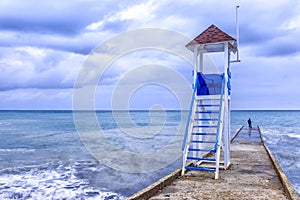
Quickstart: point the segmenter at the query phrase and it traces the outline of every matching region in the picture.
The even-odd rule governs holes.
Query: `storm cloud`
[[[284,98],[297,99],[299,80],[295,75],[300,73],[300,46],[298,40],[300,33],[300,2],[296,0],[275,0],[271,2],[267,0],[257,0],[223,1],[219,0],[205,1],[172,1],[168,0],[156,1],[119,1],[97,0],[54,1],[46,0],[42,1],[32,0],[25,1],[13,0],[2,0],[0,6],[0,109],[70,109],[72,104],[72,92],[77,75],[86,59],[95,47],[108,39],[121,33],[132,30],[151,27],[174,30],[192,39],[210,25],[214,24],[235,38],[235,6],[240,5],[239,13],[240,29],[240,47],[241,63],[232,65],[233,80],[232,85],[232,109],[300,109],[298,102],[290,100],[289,105],[279,104]],[[109,96],[116,83],[128,71],[140,64],[163,63],[174,68],[186,78],[188,82],[192,83],[191,70],[187,64],[171,56],[160,56],[160,53],[150,56],[149,52],[137,53],[115,62],[103,77],[99,78],[99,83],[104,85],[102,96]],[[106,104],[99,107],[109,109],[109,99]],[[40,102],[40,107],[34,102]],[[149,93],[154,92],[149,89]]]

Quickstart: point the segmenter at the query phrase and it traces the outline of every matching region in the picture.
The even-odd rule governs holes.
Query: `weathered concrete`
[[[151,185],[147,188],[134,195],[129,199],[150,199],[154,200],[159,199],[300,199],[274,158],[268,151],[261,140],[260,132],[259,128],[252,129],[250,134],[246,127],[237,136],[234,141],[239,141],[231,144],[231,165],[229,169],[225,171],[220,171],[220,178],[215,181],[213,173],[198,171],[190,171],[183,177],[179,176],[179,170]]]

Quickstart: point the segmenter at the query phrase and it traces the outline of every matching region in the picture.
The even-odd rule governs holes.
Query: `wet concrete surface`
[[[256,142],[261,143],[261,136],[258,130],[258,127],[254,128],[244,127],[243,128],[234,139],[232,142],[236,142],[247,143]]]
[[[151,198],[149,199],[228,199],[288,199],[284,192],[281,184],[269,158],[263,146],[258,143],[246,144],[232,144],[231,149],[232,163],[229,169],[224,171],[220,171],[220,178],[217,180],[214,179],[214,173],[195,171],[190,171],[184,176],[177,179],[170,185],[164,188]]]
[[[231,164],[228,170],[220,170],[220,176],[218,180],[214,180],[214,173],[210,172],[194,171],[188,171],[185,176],[182,176],[176,179],[170,184],[160,190],[153,196],[149,199],[155,200],[164,199],[237,199],[288,199],[281,182],[267,153],[262,143],[258,129],[247,130],[249,128],[244,128],[234,140],[234,141],[231,145]]]

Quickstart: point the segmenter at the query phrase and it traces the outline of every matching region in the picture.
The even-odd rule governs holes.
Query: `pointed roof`
[[[235,39],[226,33],[224,32],[216,26],[212,24],[210,27],[209,27],[199,35],[186,45],[186,47],[188,46],[192,46],[198,44],[206,44],[219,43],[227,41],[236,41]]]

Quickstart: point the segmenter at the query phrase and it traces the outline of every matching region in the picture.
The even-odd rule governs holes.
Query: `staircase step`
[[[193,128],[216,128],[219,126],[215,126],[203,125],[194,125]]]
[[[192,160],[205,161],[217,161],[213,158],[203,158],[191,157],[187,157],[188,160]]]
[[[216,142],[214,141],[203,141],[193,140],[190,142],[195,143],[208,143],[213,144]]]
[[[211,103],[211,101],[218,101],[218,103],[221,97],[220,93],[219,95],[206,95],[196,96],[196,100],[199,101],[210,101],[208,102],[206,103]]]
[[[219,111],[218,110],[214,111],[215,110],[211,110],[209,111],[196,111],[195,113],[209,114],[219,113]]]
[[[198,121],[218,121],[218,119],[217,118],[209,119],[204,119],[196,118],[193,120]]]
[[[198,167],[186,166],[185,169],[188,170],[196,170],[203,171],[214,172],[217,170],[213,168],[210,168]]]
[[[196,105],[199,107],[217,107],[221,106],[219,104],[213,105],[215,104],[202,104],[204,105],[201,104]]]
[[[202,152],[207,152],[214,153],[217,151],[214,149],[209,149],[211,150],[204,149],[200,149],[190,148],[187,150],[191,151]]]
[[[216,135],[216,133],[192,133],[192,135]]]

